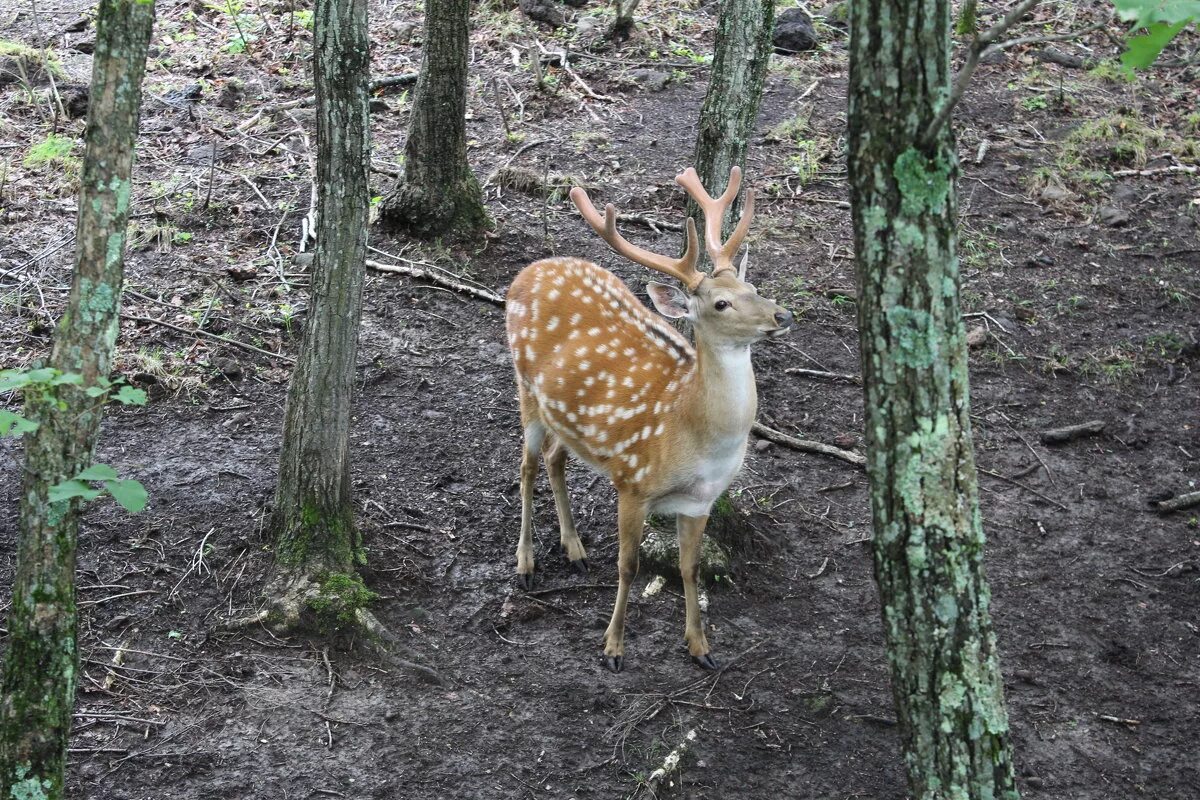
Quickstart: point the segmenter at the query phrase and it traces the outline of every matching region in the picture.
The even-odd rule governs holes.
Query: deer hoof
[[[572,571],[582,577],[587,577],[589,573],[588,564],[586,559],[577,559],[579,560],[570,561],[570,564]]]
[[[605,665],[612,673],[621,673],[623,666],[623,656],[609,656],[605,655]]]
[[[517,583],[520,588],[526,591],[532,590],[534,587],[534,573],[530,572],[531,573],[517,573]]]
[[[692,656],[693,662],[706,671],[719,671],[722,665],[710,654],[706,654],[699,656]]]

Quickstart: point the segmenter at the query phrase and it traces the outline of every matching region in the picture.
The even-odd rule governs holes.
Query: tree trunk
[[[20,537],[8,630],[10,640],[3,667],[3,699],[0,703],[0,797],[62,798],[68,738],[71,725],[77,671],[75,557],[80,500],[50,503],[48,489],[90,466],[102,416],[103,398],[90,398],[83,390],[30,393],[25,416],[41,426],[26,438],[26,459],[20,503]],[[78,209],[74,272],[68,306],[57,326],[50,364],[63,372],[81,374],[85,388],[108,378],[118,331],[124,252],[145,58],[154,18],[154,4],[131,0],[102,0],[99,6],[86,141]]]
[[[706,190],[715,197],[726,189],[732,166],[744,167],[750,137],[754,132],[770,55],[774,20],[774,0],[726,0],[721,5],[715,40],[715,49],[709,86],[701,112],[693,164]],[[726,213],[724,231],[727,236],[741,213],[741,196]],[[703,216],[693,201],[688,200],[687,212],[703,230]]]
[[[318,233],[312,272],[310,305],[301,349],[290,381],[286,406],[279,478],[271,527],[276,537],[277,582],[273,589],[290,607],[283,611],[285,625],[296,621],[305,590],[330,575],[351,575],[362,556],[352,512],[348,439],[365,266],[369,199],[368,169],[370,164],[368,104],[369,50],[366,0],[318,0],[314,14],[318,160]]]
[[[951,22],[950,0],[852,0],[850,22],[849,166],[859,289],[858,305],[874,538],[874,561],[909,787],[914,798],[1017,798],[997,650],[988,608],[990,596],[983,570],[984,543],[970,425],[967,349],[960,309],[956,248],[957,160],[952,132],[945,127],[925,149],[918,143],[950,89],[949,37]]]
[[[380,218],[392,228],[417,236],[428,238],[445,234],[463,236],[473,235],[490,225],[482,200],[480,188],[467,162],[465,117],[469,44],[470,0],[426,0],[423,54],[404,154],[404,175],[382,205]]]

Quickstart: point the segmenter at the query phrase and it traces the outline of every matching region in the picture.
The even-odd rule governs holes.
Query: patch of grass
[[[75,145],[75,139],[55,134],[50,134],[44,139],[31,147],[23,162],[27,168],[40,168],[48,166],[59,166],[71,170],[78,167],[79,163],[78,159],[71,155]]]
[[[1151,153],[1169,152],[1184,160],[1195,160],[1200,154],[1200,144],[1181,137],[1166,129],[1151,126],[1137,117],[1127,114],[1112,114],[1086,121],[1068,135],[1056,162],[1061,172],[1076,179],[1088,179],[1089,171],[1114,167],[1142,168]]]
[[[1136,74],[1127,73],[1117,59],[1105,59],[1098,63],[1087,72],[1089,76],[1100,81],[1114,83],[1131,83],[1137,80]]]
[[[791,149],[786,161],[788,168],[797,177],[802,187],[812,181],[819,173],[822,161],[832,153],[833,143],[831,138],[815,130],[810,123],[812,106],[801,109],[795,116],[775,126],[767,135],[767,141],[788,144]]]
[[[1001,249],[1000,242],[994,237],[983,231],[963,228],[959,242],[959,255],[962,265],[971,269],[980,270],[995,266],[996,261]]]
[[[1143,369],[1137,347],[1128,342],[1119,342],[1104,347],[1085,356],[1079,368],[1081,374],[1103,380],[1108,383],[1119,385],[1124,384],[1142,373]]]

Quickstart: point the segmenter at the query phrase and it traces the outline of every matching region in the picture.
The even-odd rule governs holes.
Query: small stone
[[[60,87],[65,112],[70,119],[79,119],[85,117],[87,113],[90,97],[90,88],[85,85],[69,85]]]
[[[768,451],[772,448],[773,444],[771,441],[764,439],[759,439],[755,444],[755,448],[756,452],[763,453]]]
[[[671,75],[665,72],[644,68],[630,71],[629,76],[633,81],[641,85],[647,90],[653,92],[662,91],[670,81]]]
[[[674,531],[667,531],[651,526],[640,546],[640,554],[642,565],[649,571],[663,576],[669,579],[679,577],[679,560],[678,541]],[[699,562],[700,581],[707,582],[720,576],[728,576],[730,569],[730,557],[713,536],[705,535],[702,540]]]
[[[1128,224],[1130,220],[1130,215],[1122,209],[1114,206],[1101,206],[1097,213],[1097,218],[1102,224],[1114,227],[1122,226]]]
[[[243,367],[236,360],[225,358],[218,358],[213,361],[212,365],[218,374],[232,381],[240,380],[243,376]]]
[[[243,282],[257,277],[258,272],[256,267],[251,265],[232,265],[225,268],[225,272],[229,277],[238,282]]]
[[[590,36],[603,28],[603,24],[601,20],[592,16],[583,16],[578,19],[576,23],[577,34],[581,36]]]
[[[380,98],[371,98],[369,102],[369,109],[370,113],[384,113],[389,111],[390,107],[384,99]]]
[[[1001,50],[990,50],[984,52],[979,59],[979,63],[993,65],[1003,63],[1005,59],[1005,53]]]
[[[973,349],[983,346],[987,341],[987,331],[983,326],[979,326],[970,330],[967,334],[966,338],[968,347]]]
[[[835,436],[833,441],[836,446],[842,449],[851,449],[858,445],[858,438],[856,435],[848,433],[842,433]]]
[[[586,6],[589,0],[562,0],[563,4],[573,8],[581,8]]]
[[[793,7],[783,11],[776,19],[772,42],[776,53],[787,55],[814,49],[817,44],[817,37],[810,18],[802,9]]]
[[[199,100],[203,90],[201,84],[197,82],[192,82],[181,87],[175,88],[168,91],[163,94],[163,100],[172,105],[179,106]]]
[[[562,27],[565,23],[565,18],[557,6],[547,0],[519,0],[518,5],[523,14],[529,19],[547,24],[553,27]]]
[[[394,33],[394,37],[397,41],[404,42],[410,41],[418,28],[417,22],[410,20],[404,21],[396,21],[392,23],[392,29]]]
[[[1034,310],[1025,306],[1017,306],[1014,310],[1014,315],[1017,320],[1028,322],[1033,320],[1037,316]]]
[[[236,82],[230,81],[223,85],[216,101],[216,105],[222,108],[229,109],[235,109],[241,101],[244,95],[244,90],[240,84]]]
[[[1040,196],[1041,202],[1050,203],[1065,202],[1071,198],[1071,193],[1063,187],[1056,184],[1049,184],[1042,189]]]

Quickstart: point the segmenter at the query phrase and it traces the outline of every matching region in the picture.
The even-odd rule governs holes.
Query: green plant
[[[1044,110],[1048,107],[1048,103],[1044,95],[1036,95],[1025,98],[1022,102],[1022,107],[1027,111]]]
[[[77,373],[66,373],[53,368],[40,368],[31,370],[0,369],[0,392],[21,392],[28,400],[30,396],[48,396],[53,400],[58,392],[74,390],[84,391],[88,397],[111,399],[124,405],[145,405],[147,397],[144,391],[128,385],[102,378],[90,386],[83,386],[83,376]],[[49,489],[49,501],[63,502],[78,498],[88,501],[107,493],[122,507],[133,513],[141,511],[147,503],[147,493],[142,484],[135,480],[121,479],[113,467],[95,462],[71,478],[52,485]],[[7,409],[0,408],[0,436],[35,435],[39,428],[39,424]]]
[[[70,155],[75,145],[75,139],[55,134],[51,134],[30,148],[23,162],[26,167],[35,168],[50,165],[60,165],[66,167],[77,166],[78,160]]]

